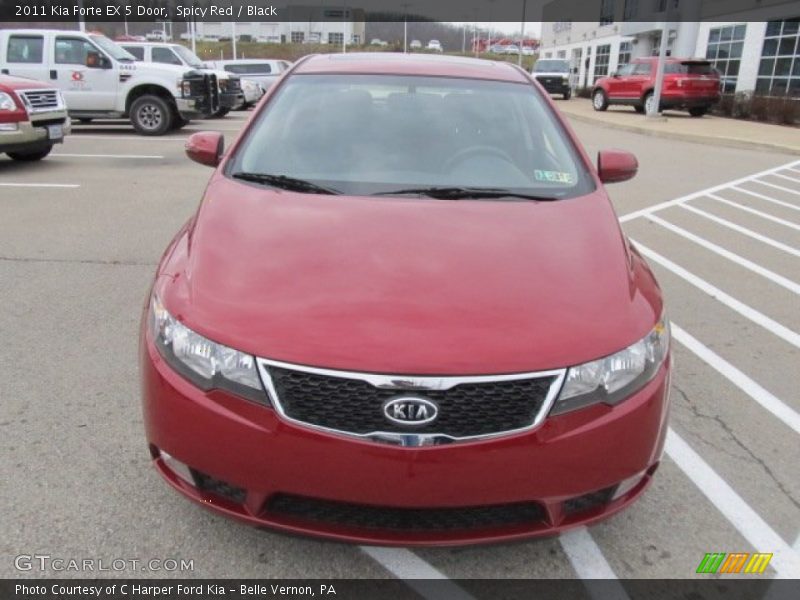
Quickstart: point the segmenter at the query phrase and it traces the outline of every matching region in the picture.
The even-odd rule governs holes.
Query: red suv
[[[691,59],[667,58],[665,65],[665,74],[659,111],[667,109],[687,109],[692,117],[702,117],[720,98],[720,75],[707,60]],[[595,110],[604,111],[612,104],[632,105],[638,113],[651,112],[658,58],[639,58],[622,67],[614,74],[597,80],[592,91],[592,102]]]
[[[642,495],[659,463],[667,428],[670,338],[661,293],[649,267],[623,235],[603,184],[633,177],[637,160],[624,151],[602,151],[595,168],[544,90],[522,68],[506,63],[442,56],[356,53],[305,57],[280,77],[234,144],[225,154],[221,133],[197,133],[187,141],[188,156],[215,169],[198,210],[174,238],[161,259],[143,314],[140,343],[142,390],[146,433],[155,467],[173,488],[204,506],[252,524],[344,540],[388,544],[457,544],[548,534],[613,515]]]

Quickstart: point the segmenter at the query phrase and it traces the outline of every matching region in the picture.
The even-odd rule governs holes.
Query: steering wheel
[[[496,147],[484,145],[478,145],[465,148],[459,151],[448,159],[443,166],[443,170],[447,172],[452,171],[455,166],[469,158],[480,155],[493,157],[502,159],[509,163],[514,164],[514,159],[506,152]]]

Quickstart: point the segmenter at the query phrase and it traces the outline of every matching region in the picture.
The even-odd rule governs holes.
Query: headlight
[[[218,85],[221,92],[226,92],[229,86],[229,81],[224,79],[219,79],[218,81]]]
[[[183,79],[179,79],[177,82],[177,88],[182,97],[187,97],[191,96],[191,82],[187,80]]]
[[[0,110],[9,111],[17,110],[17,105],[13,97],[8,93],[0,92]]]
[[[670,338],[669,325],[666,318],[662,318],[646,337],[625,349],[608,357],[573,367],[568,370],[562,390],[550,413],[552,415],[563,413],[597,403],[615,405],[640,389],[655,376],[667,356]]]
[[[562,81],[565,83],[567,83],[569,80],[569,76],[567,75],[563,75],[562,77]]]
[[[155,344],[165,361],[175,370],[203,390],[224,389],[238,395],[263,404],[269,403],[259,377],[254,357],[214,342],[192,331],[169,314],[157,296],[152,295],[150,312],[150,331]]]

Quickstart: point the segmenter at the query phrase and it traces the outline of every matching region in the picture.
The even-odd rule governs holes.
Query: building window
[[[632,42],[628,41],[620,42],[618,58],[618,66],[622,66],[630,63],[632,56]]]
[[[609,62],[610,58],[611,48],[611,44],[605,44],[597,47],[595,55],[594,74],[593,82],[599,78],[608,75]]]
[[[328,44],[336,44],[340,45],[343,43],[344,35],[343,33],[330,32],[328,35]]]
[[[756,86],[756,92],[774,95],[785,95],[800,96],[800,18],[788,20],[768,22],[766,37],[764,41]]]
[[[303,43],[305,39],[305,33],[301,31],[292,31],[291,34],[291,42],[294,43]]]
[[[625,21],[631,21],[637,16],[638,12],[638,0],[625,0],[623,19]]]
[[[560,59],[566,58],[566,50],[559,50],[557,54]]]
[[[599,25],[601,26],[613,24],[614,20],[614,0],[601,0],[599,21]]]
[[[714,28],[709,31],[709,36],[706,57],[720,73],[721,79],[722,91],[726,93],[735,93],[746,31],[746,24],[739,25]]]
[[[361,43],[361,38],[359,34],[353,34],[352,37],[351,43],[354,45],[360,45]]]
[[[544,54],[544,58],[548,59],[552,58],[552,52],[545,52]]]

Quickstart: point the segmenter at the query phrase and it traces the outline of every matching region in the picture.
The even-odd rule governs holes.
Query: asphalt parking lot
[[[800,160],[783,154],[659,139],[578,122],[573,126],[592,156],[601,148],[618,147],[634,152],[641,162],[638,178],[609,188],[625,230],[653,267],[665,292],[673,330],[676,365],[671,400],[671,429],[663,462],[649,491],[631,508],[599,525],[557,537],[507,545],[421,550],[362,548],[260,531],[209,513],[175,494],[151,468],[143,431],[137,376],[138,319],[156,263],[169,240],[195,209],[211,171],[184,158],[182,141],[193,131],[218,128],[231,140],[244,121],[244,112],[222,120],[199,122],[165,138],[138,138],[125,126],[81,126],[42,163],[25,165],[0,158],[0,359],[5,375],[0,381],[0,503],[0,578],[43,574],[15,569],[15,556],[36,553],[65,558],[193,559],[193,572],[113,571],[102,576],[302,578],[388,577],[505,578],[691,578],[706,552],[773,552],[768,576],[800,578],[800,238]],[[48,571],[46,575],[82,576],[86,574]]]

